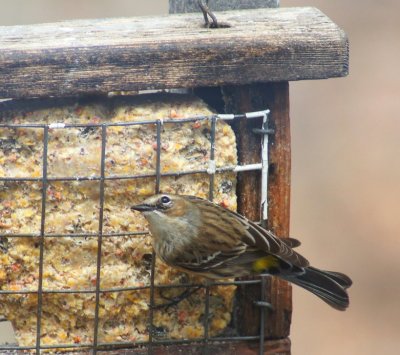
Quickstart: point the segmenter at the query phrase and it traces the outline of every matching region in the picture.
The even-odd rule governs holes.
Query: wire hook
[[[198,4],[200,8],[203,13],[204,18],[206,27],[213,28],[218,28],[218,22],[216,17],[212,11],[210,9],[208,5],[209,1],[210,0],[206,0],[206,4],[205,2],[204,4],[202,0],[198,0]],[[210,23],[208,16],[212,19],[212,22]]]

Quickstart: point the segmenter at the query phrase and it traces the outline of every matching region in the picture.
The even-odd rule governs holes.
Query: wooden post
[[[66,21],[59,24],[47,24],[20,26],[0,26],[0,98],[61,97],[107,93],[111,91],[133,91],[151,89],[188,88],[229,85],[241,85],[262,82],[276,82],[307,79],[318,79],[348,75],[348,42],[345,33],[321,12],[313,8],[282,8],[229,11],[218,14],[220,21],[229,22],[232,27],[220,29],[202,29],[203,18],[197,14],[182,14],[149,18],[145,17],[132,19],[128,18]]]
[[[227,112],[245,112],[262,110],[267,108],[271,110],[270,121],[270,127],[275,130],[275,134],[271,136],[269,145],[270,153],[270,165],[268,198],[269,208],[268,228],[281,237],[287,237],[289,233],[290,189],[290,136],[289,113],[289,91],[287,82],[248,85],[240,87],[236,86],[223,88]],[[273,309],[267,317],[265,332],[266,338],[281,339],[286,338],[289,334],[292,308],[290,284],[272,277],[267,284],[267,299],[272,303]],[[253,302],[260,300],[260,285],[241,285],[238,291],[238,304],[236,317],[239,321],[237,327],[242,335],[259,335],[260,317],[260,309],[254,306]],[[254,192],[261,190],[260,172],[248,172],[238,176],[238,208],[240,213],[253,220],[260,220],[260,195]],[[248,164],[260,162],[260,138],[253,133],[252,129],[261,127],[261,122],[241,120],[234,128],[239,132],[238,139],[238,152],[240,164]]]

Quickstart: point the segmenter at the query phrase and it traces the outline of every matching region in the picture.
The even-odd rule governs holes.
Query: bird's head
[[[141,211],[149,224],[149,227],[152,234],[156,239],[166,239],[171,240],[173,236],[180,235],[193,234],[200,222],[200,211],[196,205],[191,200],[190,196],[185,196],[169,194],[158,194],[148,198],[138,205],[131,206],[132,211]]]
[[[160,218],[164,216],[173,217],[184,217],[187,213],[191,211],[192,205],[190,201],[183,196],[176,195],[170,194],[158,194],[150,197],[145,200],[141,203],[137,205],[132,206],[130,210],[134,210],[142,212],[147,219],[158,216]]]

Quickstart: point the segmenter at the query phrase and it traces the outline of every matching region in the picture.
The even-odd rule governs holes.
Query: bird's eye
[[[167,196],[162,196],[161,199],[161,203],[165,205],[169,204],[171,201],[171,199]]]

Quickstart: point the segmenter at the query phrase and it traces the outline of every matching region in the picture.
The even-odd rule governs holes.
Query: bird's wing
[[[287,245],[292,248],[295,248],[301,245],[301,242],[298,240],[294,238],[290,238],[292,237],[288,238],[285,238],[281,239],[283,243],[284,242]]]
[[[276,256],[284,261],[301,268],[309,266],[308,260],[294,250],[292,245],[298,245],[296,239],[291,239],[287,240],[276,237],[273,233],[250,221],[241,216],[246,221],[243,221],[246,231],[246,235],[250,242],[249,244]]]
[[[243,255],[246,250],[246,245],[242,245],[232,249],[230,252],[224,251],[226,252],[218,251],[210,252],[210,250],[204,250],[197,248],[192,248],[189,252],[180,254],[177,258],[174,259],[174,265],[193,272],[204,272],[212,270],[216,270],[220,268],[227,263],[234,262],[239,256]]]
[[[278,238],[271,232],[265,229],[241,215],[237,213],[221,207],[209,201],[195,197],[189,197],[196,200],[196,203],[202,203],[201,211],[203,218],[209,223],[202,223],[206,226],[200,230],[199,237],[199,248],[203,245],[207,245],[206,251],[212,250],[212,255],[218,256],[218,261],[225,257],[230,260],[233,256],[238,257],[245,252],[258,256],[258,253],[249,253],[251,251],[261,251],[275,256],[287,263],[295,266],[301,268],[309,266],[309,262],[301,255],[291,248],[300,245],[300,242],[293,238],[284,239]],[[210,240],[210,236],[218,234],[218,240]],[[209,228],[214,228],[213,232]],[[233,251],[236,254],[232,255]]]

